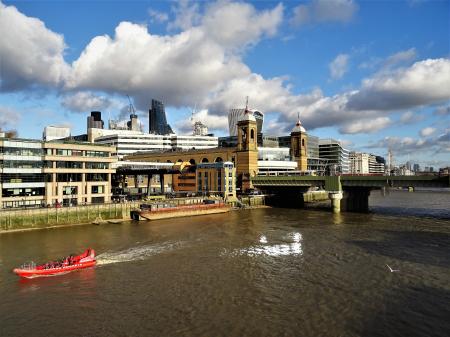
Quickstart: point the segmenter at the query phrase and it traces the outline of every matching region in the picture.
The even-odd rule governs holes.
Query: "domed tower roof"
[[[256,122],[256,120],[253,114],[250,110],[246,108],[244,113],[238,120],[238,122],[245,121],[252,121]]]
[[[299,117],[298,115],[298,119],[297,122],[291,132],[293,133],[296,132],[301,132],[305,133],[306,131],[307,130],[303,127]]]

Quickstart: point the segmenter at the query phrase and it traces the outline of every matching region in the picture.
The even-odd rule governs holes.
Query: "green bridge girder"
[[[255,187],[263,189],[282,187],[321,187],[328,191],[342,191],[343,188],[348,187],[383,188],[384,187],[450,187],[450,176],[436,177],[438,176],[257,176],[252,178],[252,182]]]

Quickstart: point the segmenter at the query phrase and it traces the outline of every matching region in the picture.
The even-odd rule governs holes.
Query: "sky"
[[[86,118],[92,110],[102,111],[103,120],[129,118],[128,95],[148,131],[148,111],[152,97],[165,103],[168,122],[178,134],[192,133],[192,116],[207,125],[216,136],[228,135],[227,113],[230,108],[244,107],[247,95],[250,107],[265,113],[263,132],[269,135],[287,135],[296,123],[298,114],[308,133],[323,138],[339,139],[350,150],[369,152],[386,157],[390,147],[397,165],[407,161],[437,168],[450,165],[450,1],[354,1],[350,0],[262,1],[248,2],[224,1],[0,1],[0,130],[16,130],[21,138],[40,138],[46,125],[70,125],[73,135],[86,133]]]

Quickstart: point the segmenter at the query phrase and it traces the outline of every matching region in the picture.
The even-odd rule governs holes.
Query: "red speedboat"
[[[52,276],[60,274],[64,274],[70,272],[74,270],[86,268],[94,266],[96,264],[95,253],[94,249],[88,249],[80,255],[75,256],[71,255],[58,261],[54,261],[39,265],[32,263],[22,265],[20,268],[16,268],[12,271],[16,274],[22,277],[29,278],[33,278],[43,276]]]

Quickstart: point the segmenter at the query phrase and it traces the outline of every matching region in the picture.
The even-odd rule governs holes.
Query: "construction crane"
[[[128,108],[130,113],[130,117],[133,116],[137,117],[136,115],[136,111],[132,103],[130,96],[128,94],[126,95],[129,101],[129,108]]]

